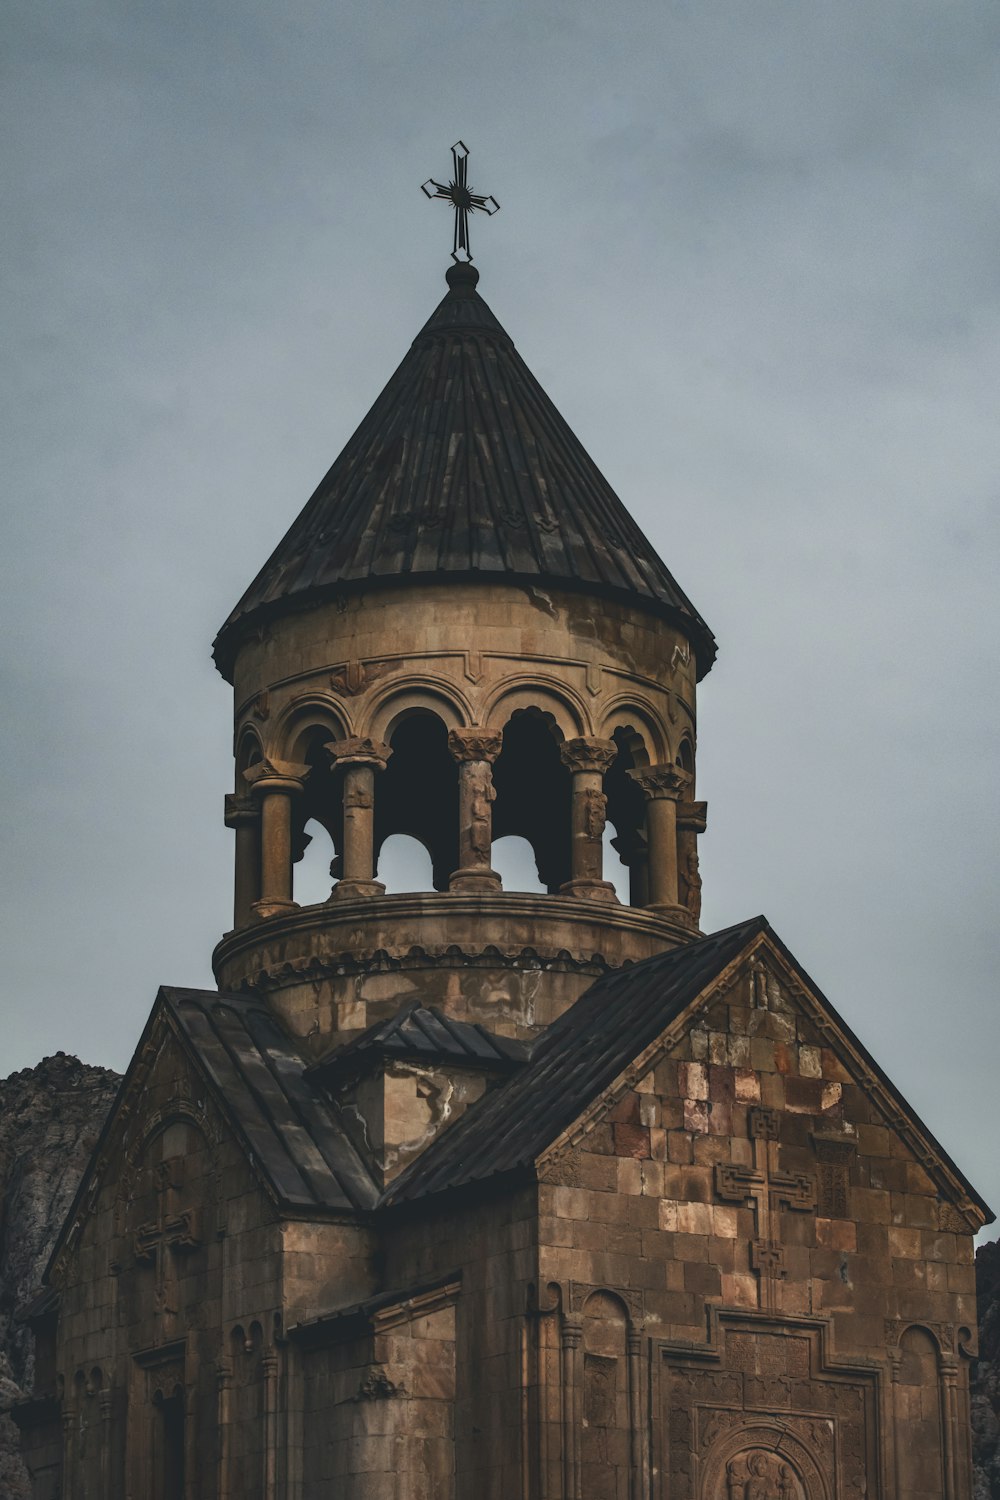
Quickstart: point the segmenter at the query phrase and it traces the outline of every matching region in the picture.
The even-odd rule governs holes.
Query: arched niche
[[[492,769],[496,798],[493,808],[493,843],[512,835],[527,841],[532,848],[540,882],[548,893],[555,893],[570,877],[570,776],[558,753],[564,735],[554,715],[545,709],[534,704],[515,710],[504,724],[502,747]]]
[[[377,862],[386,841],[401,834],[417,841],[428,853],[431,863],[431,880],[422,888],[446,891],[450,874],[458,864],[458,767],[448,748],[448,728],[455,727],[427,708],[412,705],[393,717],[386,728],[391,752],[386,769],[377,775],[375,790],[374,841]]]
[[[893,1391],[896,1438],[898,1493],[911,1500],[928,1500],[945,1494],[944,1481],[945,1461],[940,1378],[940,1350],[936,1339],[927,1328],[915,1325],[906,1329],[899,1342]]]
[[[627,871],[629,905],[644,906],[649,897],[646,876],[647,843],[645,826],[646,812],[644,795],[628,772],[650,764],[650,749],[641,728],[630,722],[615,727],[610,736],[617,748],[617,753],[604,778],[604,788],[607,799],[607,837],[622,869]],[[611,878],[606,869],[606,878]]]
[[[620,1299],[605,1291],[596,1291],[589,1296],[583,1308],[582,1327],[582,1428],[580,1450],[582,1493],[586,1495],[628,1495],[631,1459],[629,1377],[627,1350],[628,1314]]]
[[[568,685],[554,678],[532,677],[507,680],[496,687],[483,704],[482,720],[490,730],[501,730],[516,713],[532,710],[547,715],[562,740],[593,733],[588,711],[582,700]]]

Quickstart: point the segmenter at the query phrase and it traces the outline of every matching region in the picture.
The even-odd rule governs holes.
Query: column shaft
[[[383,894],[386,886],[375,879],[374,829],[376,772],[384,769],[392,753],[388,745],[370,738],[354,737],[328,743],[326,748],[335,766],[343,769],[343,822],[342,877],[333,890],[331,899],[338,901],[364,899]]]
[[[260,904],[292,906],[292,853],[291,800],[290,789],[282,788],[267,788],[262,795],[261,818],[261,891]]]
[[[478,729],[450,730],[448,741],[451,754],[458,763],[459,779],[459,865],[449,879],[449,890],[456,892],[495,892],[501,889],[501,879],[491,867],[492,827],[492,807],[495,797],[492,775],[492,763],[501,750],[502,736]]]
[[[689,922],[690,918],[687,908],[679,906],[680,890],[678,863],[678,802],[690,784],[690,776],[679,767],[667,764],[630,770],[628,774],[640,787],[646,798],[646,812],[648,903],[650,908],[668,911]]]
[[[352,764],[345,767],[343,806],[343,879],[371,881],[374,875],[374,769],[370,764]]]
[[[668,797],[656,797],[647,802],[647,822],[649,853],[648,873],[649,889],[649,905],[654,906],[677,906],[678,899],[676,802]]]
[[[571,825],[571,879],[561,888],[565,894],[606,901],[617,900],[613,885],[603,879],[603,837],[605,828],[607,800],[603,790],[603,777],[618,751],[614,741],[579,736],[562,744],[560,751],[561,759],[571,772],[572,782]]]

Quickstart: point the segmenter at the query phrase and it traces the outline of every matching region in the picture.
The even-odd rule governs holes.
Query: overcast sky
[[[721,656],[700,692],[699,793],[710,801],[703,859],[706,928],[763,911],[983,1193],[1000,1209],[997,970],[998,517],[1000,346],[1000,6],[951,0],[660,0],[650,3],[341,4],[331,0],[187,0],[165,5],[10,0],[4,20],[4,443],[7,490],[2,558],[3,1004],[0,1075],[60,1048],[123,1069],[161,983],[211,985],[210,950],[231,919],[231,837],[221,819],[230,778],[231,695],[208,658],[216,629],[361,418],[444,290],[450,215],[418,192],[425,177],[446,175],[455,138],[471,145],[470,182],[500,199],[502,213],[473,227],[481,292],[718,636]]]

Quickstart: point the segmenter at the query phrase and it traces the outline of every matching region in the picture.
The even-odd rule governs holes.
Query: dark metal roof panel
[[[310,1074],[329,1086],[335,1077],[354,1070],[368,1058],[395,1057],[414,1061],[435,1060],[481,1067],[506,1068],[526,1062],[529,1053],[525,1045],[513,1039],[498,1036],[479,1024],[463,1022],[447,1016],[437,1007],[427,1007],[415,1001],[385,1021],[376,1023],[348,1043],[340,1046],[310,1068]]]
[[[596,982],[534,1045],[529,1065],[471,1109],[390,1186],[382,1200],[385,1205],[409,1201],[482,1178],[526,1168],[639,1053],[766,924],[757,918],[613,974]]]
[[[763,932],[818,999],[833,1022],[888,1093],[912,1137],[940,1166],[943,1181],[969,1196],[991,1224],[993,1212],[766,921],[759,916],[688,945],[601,978],[533,1045],[530,1063],[504,1085],[487,1094],[390,1185],[379,1201],[385,1208],[493,1177],[524,1171],[701,992]]]
[[[550,583],[632,599],[670,616],[693,640],[701,676],[715,657],[714,637],[627,510],[515,350],[511,340],[475,289],[475,272],[469,267],[450,272],[450,289],[296,521],[222,627],[215,648],[220,670],[229,671],[242,629],[252,620],[296,603],[311,604],[341,587],[380,580],[503,577],[522,583]]]
[[[250,997],[165,988],[161,995],[218,1092],[223,1103],[281,1203],[293,1209],[347,1211],[372,1207],[376,1199],[376,1188],[328,1101],[306,1078],[306,1061],[271,1012]]]

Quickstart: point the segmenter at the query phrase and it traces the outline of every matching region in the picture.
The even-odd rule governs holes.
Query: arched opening
[[[694,756],[693,747],[690,739],[686,737],[682,740],[675,758],[675,764],[693,778],[694,770]]]
[[[504,729],[502,750],[494,765],[493,778],[496,796],[493,812],[493,834],[495,843],[509,836],[523,838],[532,848],[539,879],[547,892],[554,893],[570,879],[570,818],[571,778],[559,755],[559,732],[551,715],[534,708],[515,710]]]
[[[424,844],[414,836],[403,834],[391,834],[383,843],[378,856],[377,877],[385,886],[387,894],[430,890],[436,888],[431,854]]]
[[[332,879],[337,875],[337,849],[327,829],[316,818],[310,818],[304,825],[298,846],[302,851],[293,871],[293,899],[301,906],[325,903],[330,896]]]
[[[533,893],[543,893],[547,890],[539,877],[534,851],[528,839],[519,836],[509,835],[493,842],[491,854],[492,867],[500,877],[503,890]]]
[[[605,878],[614,882],[620,899],[634,906],[642,906],[648,902],[647,867],[647,844],[645,826],[645,800],[641,789],[629,775],[628,771],[650,763],[642,735],[632,726],[616,728],[612,737],[618,749],[616,756],[605,776],[604,787],[607,798],[607,813]],[[614,859],[607,857],[608,846],[613,851]]]
[[[419,709],[399,721],[388,736],[392,752],[385,770],[377,776],[375,791],[375,849],[381,879],[385,879],[382,850],[387,841],[400,834],[421,845],[430,862],[430,871],[417,869],[412,848],[407,850],[395,879],[421,879],[421,885],[395,885],[395,889],[447,890],[449,877],[458,864],[458,768],[448,748],[446,725],[433,713]]]

